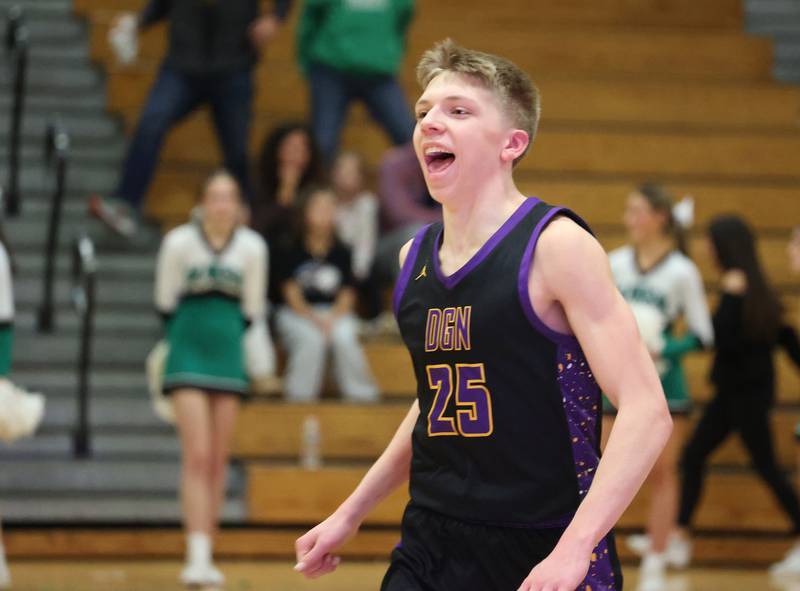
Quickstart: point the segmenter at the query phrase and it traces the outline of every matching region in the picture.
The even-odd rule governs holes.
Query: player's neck
[[[503,181],[485,184],[476,189],[460,194],[458,198],[443,204],[443,220],[445,229],[442,250],[457,258],[461,255],[468,256],[478,250],[503,224],[513,214],[526,198],[516,187],[510,176],[507,182]]]

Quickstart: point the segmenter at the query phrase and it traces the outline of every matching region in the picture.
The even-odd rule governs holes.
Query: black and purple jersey
[[[587,226],[571,212],[530,197],[514,213],[461,269],[444,277],[438,262],[443,230],[441,223],[427,226],[415,236],[394,293],[394,306],[402,337],[409,350],[417,378],[420,415],[413,432],[413,452],[410,481],[411,504],[461,520],[505,527],[565,528],[589,488],[599,461],[601,402],[599,388],[576,338],[550,330],[539,318],[529,302],[528,281],[537,241],[546,225],[559,214]],[[598,546],[591,573],[597,582],[592,589],[615,589],[606,541]]]

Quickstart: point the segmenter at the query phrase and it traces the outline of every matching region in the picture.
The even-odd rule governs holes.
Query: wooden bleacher
[[[788,230],[800,222],[800,90],[771,82],[772,48],[768,41],[743,34],[741,0],[571,0],[512,0],[491,5],[460,0],[421,0],[409,41],[409,56],[401,77],[409,98],[417,94],[412,65],[421,51],[443,36],[512,58],[531,72],[543,92],[543,122],[534,148],[517,172],[522,190],[574,208],[596,227],[602,243],[610,249],[625,241],[620,221],[625,198],[635,183],[650,179],[662,181],[677,194],[693,193],[700,227],[718,213],[735,211],[748,217],[759,232],[762,257],[796,319],[800,280],[789,273],[783,250]],[[367,344],[368,357],[387,399],[380,405],[358,407],[331,402],[297,407],[270,400],[249,404],[240,417],[234,454],[248,466],[250,515],[254,528],[223,530],[218,549],[229,556],[289,556],[295,536],[333,509],[352,488],[389,439],[415,391],[407,353],[397,341],[375,341]],[[776,559],[790,543],[779,535],[788,527],[765,488],[749,470],[740,442],[732,439],[714,457],[714,470],[696,524],[706,532],[696,542],[696,555],[701,562],[763,564]],[[185,218],[200,179],[221,158],[205,112],[191,116],[168,139],[148,203],[148,213],[168,226]],[[91,55],[108,73],[108,107],[132,130],[166,44],[163,26],[145,34],[140,62],[131,67],[116,65],[105,40],[112,13],[105,0],[75,0],[75,9],[91,26]],[[255,120],[251,147],[256,151],[266,131],[281,120],[302,118],[307,110],[306,87],[294,61],[294,16],[259,65]],[[48,532],[20,531],[9,534],[9,544],[19,556],[53,554],[67,557],[81,547],[103,556],[135,549],[142,555],[177,556],[183,550],[179,532],[160,529],[138,538],[135,531],[108,532],[101,547],[92,529]],[[800,376],[783,356],[779,356],[778,405],[773,418],[778,456],[788,470],[797,462],[792,430],[800,415]],[[405,498],[402,490],[384,503],[344,553],[357,556],[385,556],[397,540],[397,525]],[[388,143],[360,108],[354,108],[344,140],[346,147],[359,149],[374,166]],[[303,420],[311,414],[320,418],[324,467],[315,473],[297,468]],[[697,354],[687,360],[686,367],[693,395],[701,405],[712,395],[707,380],[709,354]],[[646,487],[619,525],[627,530],[642,528],[648,492]],[[700,246],[701,234],[696,231],[691,242],[706,283],[713,287],[715,275]],[[116,0],[114,9],[137,9],[143,0]]]

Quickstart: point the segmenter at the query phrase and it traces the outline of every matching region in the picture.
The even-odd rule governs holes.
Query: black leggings
[[[766,401],[769,397],[747,396],[738,394],[729,396],[717,395],[706,408],[703,415],[685,448],[682,457],[682,486],[679,519],[680,526],[688,527],[701,495],[708,457],[733,431],[738,432],[749,453],[756,471],[770,488],[783,509],[792,522],[794,534],[800,534],[800,502],[794,489],[776,462],[769,420],[770,405]]]

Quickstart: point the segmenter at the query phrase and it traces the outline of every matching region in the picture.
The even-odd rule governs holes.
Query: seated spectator
[[[378,236],[378,202],[376,196],[365,188],[365,165],[362,157],[354,152],[344,152],[338,156],[334,164],[331,175],[332,186],[337,198],[336,226],[338,239],[352,251],[351,265],[362,308],[368,317],[374,317],[380,310],[378,291],[372,279],[371,273]]]
[[[358,2],[333,0],[306,0],[298,27],[297,40],[297,54],[302,69],[309,80],[313,131],[327,165],[331,164],[338,150],[341,132],[351,102],[355,100],[363,101],[371,115],[385,130],[394,144],[399,145],[411,141],[415,121],[396,76],[405,52],[407,30],[413,16],[414,0],[403,0]]]
[[[303,212],[303,226],[300,239],[295,249],[287,253],[282,263],[282,288],[285,304],[278,308],[276,316],[277,331],[288,352],[288,363],[284,378],[284,387],[287,398],[295,402],[309,402],[320,397],[328,348],[332,352],[334,376],[339,389],[346,399],[359,402],[371,402],[377,400],[378,392],[357,335],[358,322],[354,314],[355,295],[352,276],[350,251],[337,240],[335,227],[336,197],[330,189],[316,189],[309,193]]]
[[[298,122],[291,122],[278,126],[265,138],[258,161],[259,191],[253,206],[251,224],[268,242],[273,260],[278,261],[283,257],[286,251],[294,246],[299,225],[297,215],[298,196],[314,184],[323,181],[319,157],[308,126]],[[269,279],[270,288],[269,299],[276,304],[282,300],[275,272]]]
[[[253,0],[227,3],[186,0],[150,0],[138,16],[128,14],[119,16],[115,28],[121,28],[123,23],[133,23],[133,34],[163,20],[169,20],[169,48],[143,110],[126,155],[119,184],[110,201],[96,195],[90,198],[89,211],[116,232],[130,238],[137,230],[137,219],[155,170],[166,132],[203,104],[209,105],[227,168],[236,178],[249,200],[250,196],[247,149],[254,90],[252,76],[259,53],[274,36],[288,12],[292,0],[276,0],[274,13],[260,15],[259,1]]]

